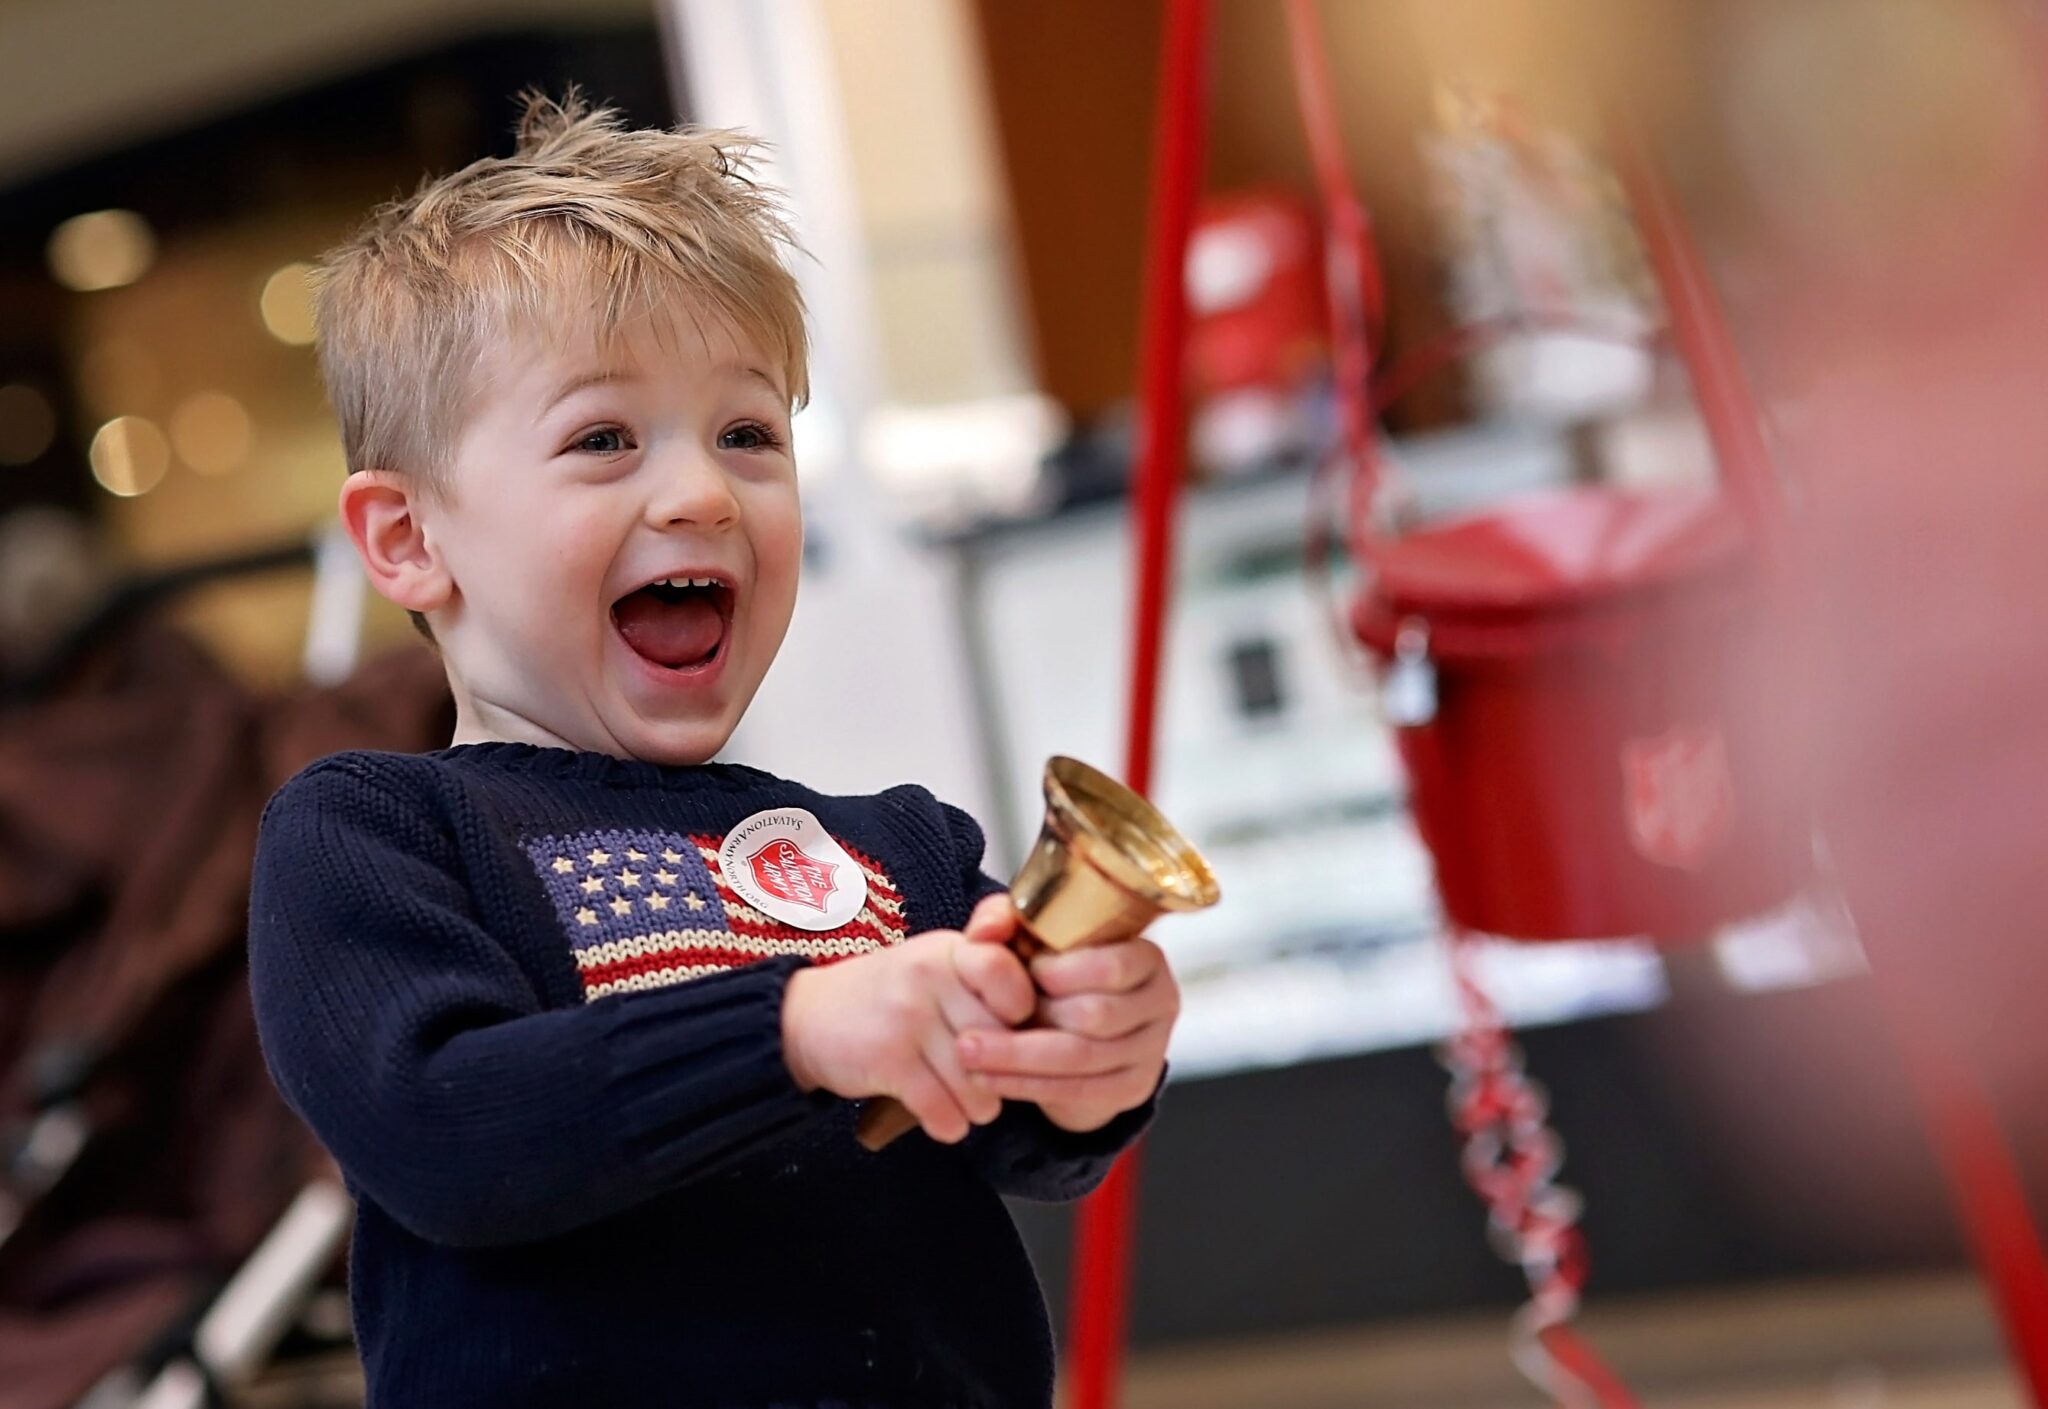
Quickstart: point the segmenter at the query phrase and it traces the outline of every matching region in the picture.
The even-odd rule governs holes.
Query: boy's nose
[[[739,517],[739,503],[723,470],[706,457],[688,456],[668,467],[648,505],[648,521],[654,528],[663,529],[685,524],[711,530],[729,528]]]

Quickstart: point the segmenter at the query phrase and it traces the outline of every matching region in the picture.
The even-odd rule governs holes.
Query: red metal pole
[[[1772,571],[1783,567],[1784,492],[1765,438],[1763,417],[1716,298],[1704,262],[1685,227],[1670,193],[1640,148],[1616,138],[1619,165],[1645,249],[1665,303],[1672,339],[1691,380],[1694,398],[1720,469],[1723,484]]]
[[[1136,570],[1125,781],[1142,795],[1150,790],[1174,517],[1185,461],[1186,252],[1203,179],[1209,0],[1166,0],[1158,86],[1140,354],[1141,429],[1133,487]],[[1079,1209],[1067,1337],[1072,1409],[1111,1409],[1118,1393],[1125,1337],[1131,1247],[1139,1153],[1135,1148],[1119,1161],[1107,1180]]]
[[[1331,362],[1346,476],[1346,542],[1361,569],[1371,560],[1372,516],[1381,474],[1377,444],[1377,417],[1372,398],[1372,365],[1378,353],[1385,313],[1385,294],[1378,251],[1369,214],[1357,194],[1344,149],[1341,124],[1316,0],[1288,0],[1287,19],[1297,104],[1325,216],[1325,276],[1331,335]]]
[[[2033,1405],[2048,1405],[2048,1268],[2020,1172],[2004,1134],[1989,1090],[1964,1056],[1916,1012],[1903,1011],[1911,998],[1893,988],[1888,1005],[1893,1034],[1899,1045],[1909,1081],[1969,1247],[1996,1310],[2006,1342],[2023,1375]]]

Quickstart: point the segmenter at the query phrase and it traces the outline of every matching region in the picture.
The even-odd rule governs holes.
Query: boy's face
[[[702,763],[724,746],[784,639],[795,599],[803,538],[786,394],[773,359],[720,319],[680,317],[635,322],[601,346],[593,336],[566,334],[557,343],[524,340],[496,349],[455,453],[446,496],[419,509],[423,529],[439,549],[454,590],[431,620],[453,677],[463,720],[457,738],[517,738],[676,764]]]

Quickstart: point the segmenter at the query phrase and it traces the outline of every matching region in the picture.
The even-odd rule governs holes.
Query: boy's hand
[[[1137,939],[1037,957],[1029,968],[1042,995],[1036,1009],[1040,1026],[1026,1031],[963,1030],[957,1040],[960,1062],[980,1089],[1008,1099],[1036,1102],[1054,1124],[1074,1132],[1090,1132],[1144,1102],[1154,1091],[1164,1066],[1168,1038],[1179,1011],[1179,991],[1161,950],[1148,939]],[[965,935],[979,947],[1004,945],[1017,931],[1015,910],[1007,895],[997,893],[981,902],[968,922]]]
[[[955,1047],[960,1033],[979,1028],[1002,1028],[1031,1017],[1038,995],[1022,962],[1005,947],[972,942],[959,931],[931,931],[884,950],[831,964],[797,970],[788,981],[781,1015],[785,1061],[795,1081],[805,1090],[825,1089],[850,1099],[889,1095],[901,1100],[933,1139],[952,1144],[1000,1114],[1000,1094],[970,1082]]]

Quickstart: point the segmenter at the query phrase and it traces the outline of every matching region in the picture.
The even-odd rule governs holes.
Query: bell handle
[[[861,1146],[870,1152],[878,1152],[918,1126],[917,1118],[904,1104],[892,1097],[879,1097],[867,1103],[860,1114],[856,1127],[856,1136]]]

